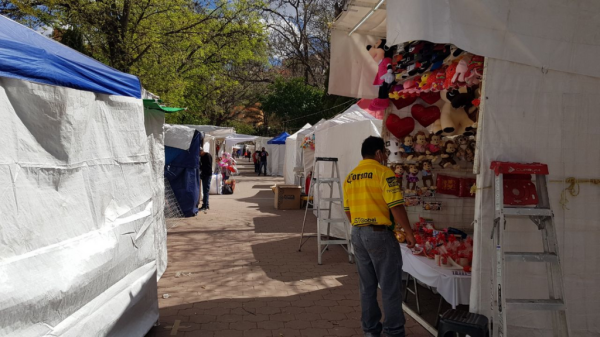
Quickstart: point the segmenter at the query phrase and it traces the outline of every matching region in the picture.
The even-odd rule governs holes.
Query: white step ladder
[[[322,265],[322,254],[328,249],[329,245],[342,245],[348,254],[350,264],[353,260],[349,228],[350,225],[343,209],[343,195],[341,181],[339,175],[338,162],[338,158],[317,157],[315,161],[313,173],[309,190],[298,251],[301,251],[302,247],[308,240],[308,238],[317,237],[318,257],[318,264]],[[304,232],[309,207],[314,205],[316,199],[317,223],[317,233],[313,235],[305,235]],[[331,239],[330,234],[331,224],[338,223],[343,224],[345,238],[341,239]],[[328,177],[321,177],[320,166],[331,162],[331,175]],[[321,198],[321,184],[325,184],[330,187],[329,198]],[[339,207],[341,218],[332,218],[332,210],[335,206]],[[339,197],[335,198],[333,196],[334,183],[338,185]],[[322,238],[321,229],[324,224],[326,224],[327,232],[326,239]],[[327,204],[326,208],[320,208],[323,203]],[[326,217],[323,217],[325,213],[326,210]]]
[[[498,332],[499,337],[507,336],[507,310],[512,309],[537,311],[542,310],[552,312],[552,319],[553,337],[568,337],[569,333],[566,316],[563,287],[563,282],[555,227],[547,189],[547,180],[548,170],[547,165],[538,163],[524,164],[505,162],[492,162],[491,168],[495,173],[495,214],[494,227],[492,231],[492,239],[496,238],[496,287],[495,310],[499,319]],[[508,277],[505,273],[505,264],[512,261],[517,261],[546,264],[549,295],[548,299],[515,299],[507,298],[505,284]],[[505,252],[503,248],[504,232],[506,225],[506,217],[528,217],[541,231],[544,252]],[[531,174],[535,175],[535,189],[531,181]],[[509,202],[517,206],[505,206]],[[537,206],[522,207],[533,204]]]

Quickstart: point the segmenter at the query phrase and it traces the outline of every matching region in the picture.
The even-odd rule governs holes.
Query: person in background
[[[255,173],[258,173],[259,171],[259,151],[257,151],[259,150],[255,151],[253,155],[253,159],[255,167]]]
[[[402,257],[399,244],[392,229],[397,222],[405,232],[407,247],[412,248],[415,244],[415,240],[404,205],[403,196],[395,174],[387,165],[387,157],[385,144],[382,138],[372,136],[365,139],[362,145],[361,152],[363,159],[346,178],[343,188],[344,202],[344,210],[352,226],[352,233],[351,237],[360,281],[359,289],[362,312],[361,324],[365,337],[379,337],[383,332],[386,337],[405,337],[405,319],[402,307]],[[381,324],[382,313],[377,300],[378,284],[381,289],[385,319]]]
[[[267,158],[269,155],[267,151],[266,152],[265,147],[262,147],[262,151],[259,154],[259,165],[258,176],[262,175],[261,174],[261,171],[263,171],[263,166],[264,168],[264,176],[268,175],[267,174]]]
[[[248,162],[251,162],[251,151],[249,150],[247,150],[245,154],[245,155],[248,160]]]
[[[210,153],[205,152],[201,146],[200,151],[200,176],[202,184],[202,194],[203,192],[202,205],[199,211],[205,211],[209,210],[209,193],[213,170],[213,159]]]

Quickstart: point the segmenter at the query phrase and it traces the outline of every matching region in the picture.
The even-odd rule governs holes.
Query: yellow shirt
[[[352,221],[352,225],[358,226],[367,225],[384,225],[388,226],[392,224],[389,208],[404,204],[403,196],[393,171],[389,168],[371,159],[367,159],[361,161],[357,167],[347,176],[343,186],[344,198],[344,211],[351,211]]]

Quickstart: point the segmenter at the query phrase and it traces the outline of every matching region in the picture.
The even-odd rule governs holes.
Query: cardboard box
[[[274,207],[279,210],[285,210],[300,209],[301,199],[300,201],[301,190],[301,186],[293,185],[276,185],[274,191],[275,192],[274,199]]]

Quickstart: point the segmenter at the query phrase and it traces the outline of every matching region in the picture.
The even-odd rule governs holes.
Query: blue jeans
[[[202,200],[202,208],[208,208],[209,206],[209,195],[210,187],[212,176],[201,176],[202,186],[203,197]]]
[[[375,231],[373,226],[358,227],[354,226],[352,230],[352,242],[354,250],[355,258],[360,280],[360,296],[362,312],[361,324],[364,332],[373,334],[377,336],[383,331],[388,337],[405,337],[405,319],[402,307],[402,258],[399,245],[392,231],[386,229],[381,231]],[[378,284],[381,288],[383,305],[385,316],[383,326],[381,322],[382,314],[377,299]]]
[[[266,177],[267,173],[267,162],[265,162],[261,161],[259,165],[259,167],[258,172],[260,176],[261,172],[261,170],[262,172],[264,167],[264,174]]]

